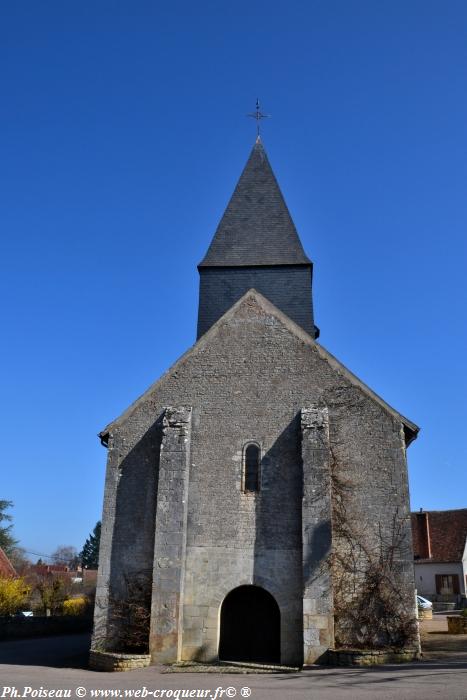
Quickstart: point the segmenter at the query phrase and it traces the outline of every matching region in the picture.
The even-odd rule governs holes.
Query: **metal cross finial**
[[[256,104],[256,111],[253,113],[249,113],[247,116],[251,117],[255,119],[256,119],[257,127],[257,140],[261,139],[260,138],[260,121],[261,119],[270,117],[271,116],[267,114],[263,114],[260,110],[260,105],[259,100],[257,97]]]

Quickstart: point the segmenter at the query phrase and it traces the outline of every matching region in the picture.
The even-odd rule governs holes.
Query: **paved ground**
[[[432,620],[423,620],[420,625],[421,639],[424,659],[429,660],[446,660],[457,661],[467,660],[467,635],[450,635],[447,630],[447,620],[445,614],[435,614]]]
[[[192,689],[210,691],[208,698],[249,697],[255,700],[371,700],[375,698],[383,700],[467,700],[467,634],[453,641],[447,633],[446,621],[437,616],[433,622],[423,624],[422,634],[425,646],[429,647],[428,660],[420,663],[388,666],[366,669],[335,669],[317,667],[299,673],[270,675],[229,675],[182,673],[164,673],[162,668],[154,667],[118,674],[92,672],[86,669],[89,639],[87,635],[41,638],[0,643],[0,698],[24,697],[24,687],[33,689],[26,691],[26,697],[47,697],[43,690],[41,695],[32,693],[40,689],[66,689],[71,691],[70,698],[85,697],[141,697],[150,700],[154,697],[178,698],[176,691]],[[143,691],[139,696],[127,693],[136,690]],[[17,688],[18,695],[14,696],[9,688]],[[171,693],[152,693],[163,689]],[[437,647],[441,646],[455,645],[450,649]],[[112,696],[104,692],[114,690]]]

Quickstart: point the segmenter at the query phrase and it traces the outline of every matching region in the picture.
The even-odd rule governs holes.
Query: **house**
[[[101,431],[100,438],[108,454],[92,648],[109,652],[148,646],[154,663],[168,663],[180,660],[243,660],[299,665],[324,659],[332,646],[399,645],[411,651],[416,645],[415,603],[406,456],[406,447],[417,437],[418,427],[383,400],[318,343],[312,303],[312,262],[305,252],[261,142],[258,138],[205,256],[199,265],[200,287],[197,341],[179,360],[118,418]],[[388,601],[390,612],[381,626],[381,601],[370,584],[382,558],[390,569],[395,593]],[[138,625],[132,636],[133,609],[147,610],[148,629]],[[122,327],[129,327],[128,319],[121,318]]]
[[[415,584],[419,594],[433,601],[458,602],[467,595],[467,509],[436,511],[422,511],[411,513],[414,556]]]
[[[88,569],[80,567],[76,569],[72,569],[68,566],[64,564],[48,564],[38,563],[29,566],[27,572],[29,576],[36,576],[40,578],[47,578],[51,579],[58,578],[76,585],[82,585],[86,590],[91,589],[96,585],[97,577],[97,569]]]

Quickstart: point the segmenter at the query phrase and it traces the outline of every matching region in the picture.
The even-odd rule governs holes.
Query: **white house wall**
[[[459,576],[460,590],[461,594],[466,595],[465,577],[464,573],[467,569],[467,553],[464,553],[464,563],[419,563],[415,562],[414,568],[415,572],[415,586],[419,595],[428,597],[432,595],[436,595],[436,584],[435,575],[443,575],[456,574]]]

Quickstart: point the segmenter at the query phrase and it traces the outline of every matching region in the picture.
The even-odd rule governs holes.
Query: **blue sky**
[[[305,248],[314,263],[314,305],[321,343],[392,405],[423,428],[419,438],[408,451],[412,508],[465,508],[466,341],[467,4],[460,1],[341,0],[270,2],[64,2],[4,1],[0,9],[0,285],[3,338],[0,363],[2,436],[0,498],[12,499],[16,535],[26,550],[48,554],[61,544],[81,546],[101,513],[106,453],[95,436],[195,341],[198,287],[197,264],[203,256],[255,139],[255,124],[246,117],[259,95],[264,110],[272,115],[263,127],[263,140]]]

